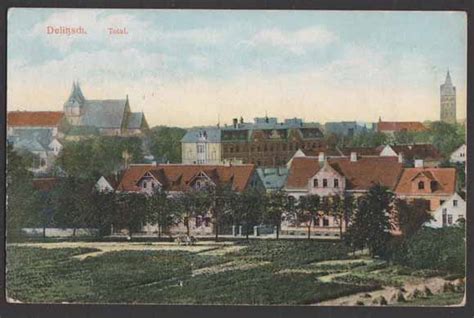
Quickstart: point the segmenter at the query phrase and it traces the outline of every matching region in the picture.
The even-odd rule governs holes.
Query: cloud
[[[284,49],[298,55],[306,53],[308,49],[324,47],[336,41],[337,41],[337,35],[322,27],[307,27],[309,28],[304,28],[294,31],[286,31],[276,28],[262,30],[255,34],[249,42],[248,42],[250,46],[259,47],[272,47]]]

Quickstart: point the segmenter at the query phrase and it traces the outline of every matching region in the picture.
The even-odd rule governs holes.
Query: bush
[[[390,250],[387,256],[395,263],[413,268],[414,269],[443,271],[460,275],[464,275],[465,271],[465,231],[463,226],[453,226],[439,229],[424,228],[409,239],[405,240],[400,240],[400,238],[393,239],[390,244]]]

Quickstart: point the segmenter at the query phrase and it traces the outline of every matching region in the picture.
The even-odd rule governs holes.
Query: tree
[[[340,236],[342,239],[343,233],[343,226],[345,207],[344,200],[340,195],[336,194],[330,198],[330,205],[329,214],[338,219],[340,232]]]
[[[91,214],[88,218],[88,225],[98,229],[98,235],[103,236],[108,234],[112,234],[111,229],[114,219],[114,215],[117,209],[116,193],[112,191],[101,191],[93,190],[90,197],[91,205]]]
[[[156,188],[156,189],[151,196],[147,198],[147,219],[150,223],[158,225],[158,236],[160,239],[162,234],[171,226],[177,223],[178,216],[176,213],[176,200],[168,196],[168,194],[160,188]]]
[[[35,211],[39,211],[38,207],[39,201],[37,191],[33,188],[32,183],[33,175],[28,169],[32,163],[32,157],[27,155],[22,155],[16,152],[10,144],[7,144],[6,151],[6,204],[6,233],[9,238],[13,237],[19,233],[22,227],[32,225],[36,225],[38,221]]]
[[[225,185],[218,185],[215,187],[209,189],[210,205],[210,210],[213,221],[215,234],[215,241],[217,242],[219,238],[219,232],[220,226],[224,224],[228,216],[233,214],[237,208],[236,204],[237,200],[235,191],[233,191],[230,184]]]
[[[395,217],[395,221],[402,233],[405,238],[411,238],[415,233],[421,229],[422,225],[431,220],[433,218],[429,212],[429,201],[421,199],[416,199],[410,203],[405,200],[399,199],[395,199],[395,207],[396,213],[394,213]]]
[[[309,240],[311,237],[311,227],[320,210],[320,197],[315,194],[304,196],[300,197],[295,209],[296,214],[296,218],[299,223],[305,223],[307,228],[308,238]]]
[[[261,220],[263,209],[263,203],[264,197],[262,193],[258,190],[254,188],[248,188],[238,195],[237,204],[237,208],[236,210],[239,215],[238,218],[242,223],[244,227],[246,235],[247,240],[248,240],[250,232],[253,226],[257,225]]]
[[[158,126],[151,128],[150,133],[150,151],[153,156],[158,160],[166,158],[169,162],[174,163],[181,163],[181,140],[186,133],[186,130],[181,128],[173,127]]]
[[[346,240],[354,249],[362,249],[367,246],[371,255],[380,255],[384,253],[387,244],[390,238],[390,232],[392,229],[392,224],[390,219],[392,214],[392,208],[394,195],[387,188],[378,184],[371,187],[367,194],[359,198],[357,211],[354,216],[347,233]]]
[[[144,193],[139,193],[131,192],[129,193],[117,193],[116,198],[116,202],[117,210],[113,218],[113,223],[115,227],[127,229],[130,237],[132,237],[133,233],[140,231],[146,221],[146,199]]]
[[[264,220],[270,224],[276,227],[276,235],[277,241],[279,238],[279,234],[281,226],[282,219],[284,214],[289,208],[289,201],[288,197],[285,192],[281,191],[277,191],[275,192],[271,192],[267,194],[265,205]]]
[[[445,122],[438,121],[431,123],[429,129],[429,133],[431,137],[431,141],[434,146],[438,149],[445,158],[448,158],[450,154],[460,146],[465,143],[465,130],[461,128],[461,125],[445,123]]]
[[[201,215],[205,215],[208,211],[210,206],[209,197],[209,192],[200,190],[190,190],[185,192],[178,197],[177,196],[180,218],[186,228],[186,232],[189,237],[190,234],[190,222],[192,218]]]
[[[81,178],[67,177],[60,180],[56,187],[53,190],[51,194],[51,201],[55,208],[54,220],[62,227],[73,227],[73,236],[76,236],[76,229],[87,224],[90,224],[93,216],[94,207],[91,198],[93,191],[93,181]]]
[[[67,175],[79,178],[93,179],[97,180],[100,176],[109,175],[123,168],[130,162],[139,163],[143,162],[144,153],[143,140],[138,137],[98,136],[97,136],[79,140],[80,141],[69,141],[64,143],[64,146],[57,159],[56,163]]]

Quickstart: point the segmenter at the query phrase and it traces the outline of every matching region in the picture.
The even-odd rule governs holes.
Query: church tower
[[[68,99],[64,104],[63,108],[67,119],[72,126],[80,125],[80,119],[84,112],[84,105],[85,99],[83,95],[78,82],[73,82],[73,85],[71,93]]]
[[[453,124],[456,123],[456,88],[452,84],[450,74],[448,69],[446,78],[445,83],[440,86],[440,121]]]

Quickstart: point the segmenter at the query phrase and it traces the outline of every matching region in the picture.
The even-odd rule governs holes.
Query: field
[[[361,304],[360,297],[378,293],[388,294],[401,287],[422,289],[427,282],[436,296],[445,280],[439,277],[425,278],[423,273],[419,274],[388,266],[384,261],[371,259],[366,256],[353,256],[340,242],[314,241],[266,241],[262,240],[238,243],[200,243],[192,247],[178,246],[173,243],[111,243],[73,242],[37,244],[33,243],[7,245],[7,294],[11,301],[38,303],[74,302],[79,303],[155,303],[178,304],[303,304]],[[435,305],[436,301],[426,297],[412,299],[415,304]],[[460,303],[463,293],[451,293],[446,296],[451,303]]]

